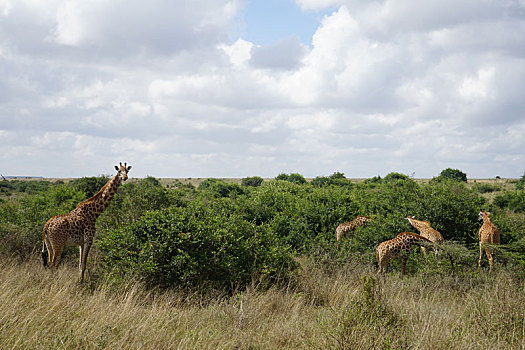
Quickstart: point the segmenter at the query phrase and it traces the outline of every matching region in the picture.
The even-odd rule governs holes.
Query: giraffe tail
[[[43,266],[46,267],[48,266],[48,253],[46,247],[46,227],[44,227],[43,232],[43,244],[41,253],[43,262]]]

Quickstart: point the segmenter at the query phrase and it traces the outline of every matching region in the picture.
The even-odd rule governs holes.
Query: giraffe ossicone
[[[79,203],[72,211],[66,214],[54,216],[47,221],[43,229],[43,238],[42,257],[44,266],[57,267],[60,261],[61,255],[65,246],[78,245],[80,250],[79,265],[79,269],[80,273],[79,280],[83,282],[86,265],[87,257],[93,241],[95,233],[95,223],[97,219],[107,206],[122,183],[128,179],[128,173],[131,167],[126,164],[119,163],[119,166],[114,166],[118,173],[110,179],[95,195],[88,199]]]

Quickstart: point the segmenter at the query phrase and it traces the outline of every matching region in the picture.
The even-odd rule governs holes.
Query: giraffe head
[[[487,218],[490,214],[490,212],[486,212],[483,208],[479,213],[478,216],[478,221],[482,221],[484,217],[484,215],[487,215]]]
[[[119,177],[121,181],[126,181],[128,177],[127,175],[132,166],[127,166],[127,162],[126,164],[125,162],[123,166],[122,163],[119,163],[119,166],[115,166],[115,168],[118,172],[117,174]]]

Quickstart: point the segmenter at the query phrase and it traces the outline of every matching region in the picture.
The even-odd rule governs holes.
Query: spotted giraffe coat
[[[385,272],[390,260],[401,257],[402,261],[402,274],[404,274],[407,259],[411,249],[412,245],[421,245],[426,242],[430,243],[430,240],[420,235],[409,232],[402,232],[392,239],[383,242],[378,245],[376,249],[376,255],[378,262],[378,273],[381,273]]]
[[[371,219],[369,217],[363,216],[359,215],[361,216],[358,216],[353,220],[349,222],[341,223],[336,229],[336,241],[338,241],[344,236],[348,235],[349,232],[356,230],[359,226],[363,226],[367,224]]]
[[[417,220],[413,217],[408,217],[406,218],[412,226],[418,230],[420,235],[426,238],[432,242],[438,243],[442,243],[444,241],[443,237],[440,232],[431,227],[429,221],[423,221]]]
[[[70,213],[53,217],[46,222],[43,229],[43,240],[42,257],[44,266],[58,266],[62,252],[65,246],[78,245],[80,249],[80,260],[79,264],[80,276],[82,282],[86,265],[86,260],[95,235],[95,224],[96,220],[110,202],[121,183],[127,179],[127,173],[132,167],[120,164],[120,167],[115,167],[119,172],[103,186],[99,192],[92,197],[78,204]]]
[[[490,218],[490,213],[483,210],[479,214],[479,220],[483,220],[483,223],[479,230],[479,253],[478,268],[482,267],[481,266],[483,248],[486,254],[489,261],[490,270],[492,270],[493,265],[493,261],[494,249],[485,245],[488,244],[500,244],[500,232],[498,228],[493,224]]]

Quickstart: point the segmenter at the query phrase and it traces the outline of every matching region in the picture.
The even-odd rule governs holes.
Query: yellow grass
[[[453,349],[524,348],[525,302],[523,279],[499,267],[491,277],[486,272],[460,277],[449,275],[417,275],[402,277],[395,272],[378,279],[373,275],[374,266],[348,266],[332,269],[326,269],[306,260],[302,261],[303,268],[299,275],[289,286],[263,290],[255,287],[232,296],[203,296],[195,293],[147,291],[139,283],[131,281],[119,286],[92,280],[83,285],[76,284],[77,268],[69,264],[54,272],[42,268],[37,261],[15,263],[2,258],[0,264],[0,348],[5,349],[304,349],[412,348],[417,349]],[[367,279],[373,282],[369,290],[364,286]]]

